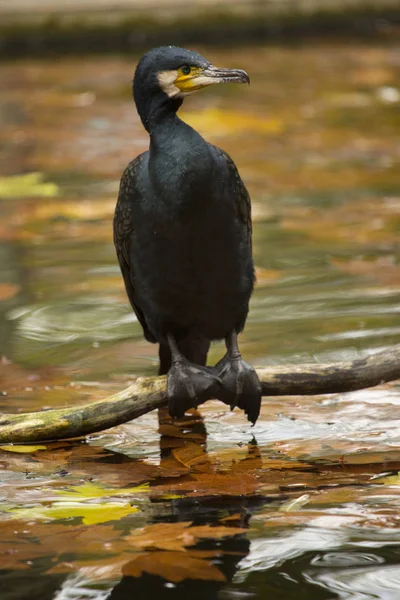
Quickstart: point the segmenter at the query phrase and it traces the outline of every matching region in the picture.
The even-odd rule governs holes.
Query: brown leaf
[[[0,559],[2,568],[17,569],[24,569],[29,567],[28,562],[36,558],[55,557],[65,554],[72,554],[78,551],[80,555],[92,556],[96,554],[119,554],[127,544],[119,542],[122,532],[108,525],[99,525],[90,527],[52,524],[30,524],[25,522],[11,521],[3,521],[0,525]]]
[[[160,523],[147,526],[143,528],[134,530],[125,538],[132,546],[138,550],[150,550],[154,549],[178,552],[184,552],[186,548],[195,545],[199,539],[219,539],[245,532],[246,530],[238,527],[214,526],[190,526],[190,522],[179,522],[175,523]]]
[[[200,464],[209,462],[209,457],[205,450],[204,446],[194,443],[186,443],[184,446],[174,449],[172,453],[175,458],[186,467],[191,468]]]
[[[231,473],[194,473],[189,477],[181,478],[177,481],[169,483],[165,483],[152,487],[152,493],[154,497],[160,495],[171,494],[184,495],[188,497],[229,496],[248,496],[257,494],[260,487],[260,483],[253,472],[245,472]]]
[[[165,552],[159,551],[137,555],[133,560],[123,566],[122,571],[122,575],[127,576],[139,577],[145,572],[162,577],[168,581],[175,583],[181,582],[187,579],[194,579],[219,581],[224,582],[226,579],[220,570],[210,561],[203,558],[204,553],[197,554],[198,550],[184,553],[171,551]]]

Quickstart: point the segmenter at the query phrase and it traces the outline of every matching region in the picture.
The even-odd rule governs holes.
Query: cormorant
[[[150,137],[150,149],[131,161],[122,176],[114,219],[114,242],[127,293],[147,340],[159,344],[160,374],[167,374],[167,391],[170,415],[180,418],[188,408],[194,407],[210,398],[218,398],[232,407],[238,406],[243,409],[252,423],[256,423],[260,411],[261,387],[255,370],[242,359],[238,348],[237,335],[244,327],[255,279],[252,255],[252,234],[250,197],[231,158],[221,149],[205,141],[195,130],[180,119],[176,114],[185,96],[206,86],[221,83],[249,83],[249,76],[244,70],[216,68],[198,53],[177,47],[169,46],[152,49],[140,59],[133,79],[133,95],[140,118]],[[206,360],[211,340],[226,339],[227,354],[215,367],[206,367]]]

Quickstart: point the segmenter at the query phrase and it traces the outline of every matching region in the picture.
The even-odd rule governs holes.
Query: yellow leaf
[[[157,499],[161,501],[164,500],[166,501],[169,500],[179,499],[184,497],[184,495],[172,494],[166,494],[164,495],[158,496]]]
[[[18,509],[12,509],[6,512],[14,518],[25,520],[35,520],[44,521],[57,519],[68,519],[81,517],[84,524],[89,525],[119,520],[127,515],[138,512],[138,508],[129,504],[112,503],[92,504],[81,502],[54,502],[50,507],[39,506],[28,508]]]
[[[49,182],[43,182],[43,175],[40,173],[30,173],[21,175],[5,177],[0,177],[0,197],[6,198],[23,197],[42,197],[40,196],[51,197],[55,196],[59,193],[59,189],[56,184]]]
[[[68,491],[61,491],[63,490],[56,491],[56,494],[68,499],[78,500],[83,499],[82,500],[112,496],[133,495],[140,493],[148,492],[150,488],[148,483],[143,484],[135,487],[125,488],[104,488],[89,482],[81,485],[71,486]]]
[[[1,445],[0,450],[7,451],[7,452],[24,453],[33,453],[39,450],[45,450],[48,448],[44,445]]]
[[[376,478],[375,480],[376,482],[381,483],[388,485],[400,485],[400,473],[399,471],[396,475],[392,475],[381,478]]]

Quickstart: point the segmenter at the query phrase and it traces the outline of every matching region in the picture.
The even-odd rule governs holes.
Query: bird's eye
[[[191,71],[191,67],[187,65],[183,65],[180,70],[181,70],[182,74],[187,75],[189,75]]]

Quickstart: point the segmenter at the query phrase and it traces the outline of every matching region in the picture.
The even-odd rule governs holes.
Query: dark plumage
[[[195,130],[179,119],[176,113],[185,95],[207,85],[229,81],[249,82],[247,74],[239,70],[217,69],[197,53],[174,47],[164,47],[152,50],[141,59],[136,70],[133,87],[134,99],[141,119],[150,136],[150,148],[131,162],[122,176],[114,221],[114,241],[128,296],[148,341],[160,343],[160,373],[168,373],[168,392],[170,412],[175,416],[211,397],[217,397],[233,406],[238,405],[244,409],[253,423],[257,419],[260,405],[260,385],[254,370],[240,358],[235,336],[244,328],[254,281],[251,241],[251,209],[249,195],[231,158],[222,150],[206,142]],[[214,369],[205,367],[210,340],[227,339],[228,354]]]

